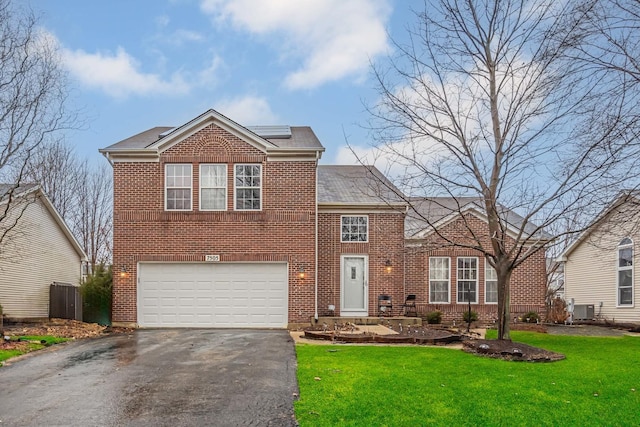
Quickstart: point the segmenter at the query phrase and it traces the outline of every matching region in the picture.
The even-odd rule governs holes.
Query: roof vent
[[[246,128],[253,132],[259,136],[268,139],[288,139],[292,137],[290,125],[267,125],[265,126],[247,126]]]
[[[171,128],[163,132],[158,135],[159,139],[161,139],[163,138],[175,130],[175,128]]]

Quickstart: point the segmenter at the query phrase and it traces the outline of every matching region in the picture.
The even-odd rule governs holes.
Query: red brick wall
[[[137,263],[141,261],[204,261],[205,254],[220,254],[220,262],[233,261],[277,261],[289,263],[289,322],[307,321],[314,314],[315,274],[315,183],[316,165],[314,161],[268,162],[264,153],[218,127],[211,125],[164,152],[159,163],[114,163],[114,223],[113,260],[115,268],[113,295],[113,322],[136,323],[137,310],[136,305]],[[228,164],[228,210],[223,212],[199,212],[199,163],[215,163]],[[237,212],[233,210],[233,166],[237,163],[262,163],[262,210],[254,212]],[[164,207],[164,172],[166,163],[188,163],[193,165],[192,212],[165,212]],[[124,265],[130,274],[123,279],[117,274]],[[304,267],[306,274],[304,280],[298,277],[299,267]]]
[[[421,246],[416,246],[414,242],[409,242],[406,252],[406,293],[416,294],[419,310],[423,313],[438,310],[442,312],[444,321],[461,321],[463,312],[468,308],[467,303],[457,303],[457,257],[478,257],[478,304],[472,304],[472,310],[477,311],[480,321],[491,322],[497,318],[497,304],[485,304],[485,259],[479,251],[451,246],[434,233]],[[513,271],[510,283],[511,291],[510,295],[511,311],[513,318],[532,310],[541,314],[544,310],[544,299],[546,287],[546,276],[544,251],[540,250]],[[450,304],[429,304],[429,260],[430,256],[445,256],[450,258]],[[460,242],[473,242],[463,220],[459,219],[442,228],[439,232],[448,238]],[[466,221],[478,236],[488,236],[481,239],[483,246],[489,248],[488,225],[483,221],[472,215],[466,215]],[[513,244],[512,240],[507,244]]]
[[[403,257],[404,237],[404,214],[396,212],[370,213],[332,213],[319,211],[318,230],[318,311],[320,316],[340,315],[341,279],[341,255],[368,255],[368,315],[378,316],[378,295],[383,294],[391,294],[394,307],[391,314],[398,315],[402,312],[401,306],[404,301],[404,261]],[[369,234],[367,243],[341,243],[341,215],[367,215],[369,222]],[[328,304],[336,305],[335,313],[328,312]],[[385,264],[388,259],[392,265],[391,272],[387,272]]]

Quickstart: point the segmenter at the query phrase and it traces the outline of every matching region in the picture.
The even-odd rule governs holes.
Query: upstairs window
[[[341,216],[341,242],[368,242],[368,216]]]
[[[450,301],[449,295],[450,283],[450,262],[448,257],[429,257],[429,303],[449,303]]]
[[[618,306],[632,306],[633,304],[633,251],[633,243],[631,239],[625,238],[618,244],[618,293]]]
[[[261,210],[261,164],[237,164],[235,167],[235,210]]]
[[[200,210],[227,210],[227,165],[223,164],[200,164]]]
[[[489,262],[485,258],[485,303],[492,304],[498,302],[498,286],[497,273],[495,269],[491,266]]]
[[[192,165],[188,164],[165,164],[165,210],[188,211],[192,209]]]
[[[478,258],[472,257],[459,257],[457,260],[457,303],[465,303],[469,302],[474,303],[478,302],[477,298],[478,268]]]

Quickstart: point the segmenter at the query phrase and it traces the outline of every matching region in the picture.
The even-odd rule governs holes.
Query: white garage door
[[[262,263],[247,264],[243,263],[178,263],[166,264],[140,263],[139,268],[138,305],[138,324],[142,327],[242,327],[283,328],[287,326],[288,314],[288,277],[286,264]]]

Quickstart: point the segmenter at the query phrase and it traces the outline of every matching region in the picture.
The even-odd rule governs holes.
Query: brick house
[[[463,197],[454,199],[449,197],[436,197],[427,199],[413,199],[406,220],[405,232],[406,240],[406,294],[416,294],[420,313],[426,313],[437,310],[442,312],[444,322],[461,321],[463,312],[467,311],[470,297],[472,310],[476,312],[480,321],[491,322],[497,318],[497,279],[494,270],[479,251],[472,247],[478,245],[470,230],[477,236],[484,248],[489,247],[488,226],[486,216],[477,198]],[[545,251],[541,248],[513,271],[511,278],[510,310],[514,317],[533,311],[543,314],[547,281],[546,274]],[[530,224],[523,225],[524,219],[514,212],[504,209],[501,216],[506,219],[505,227],[508,247],[521,228],[531,236],[531,248],[540,247],[548,241],[548,236]],[[452,246],[451,241],[470,248]]]
[[[428,295],[419,290],[419,281],[405,270],[405,218],[408,205],[396,196],[397,191],[375,167],[317,165],[324,149],[310,127],[268,126],[246,128],[211,109],[181,127],[156,127],[100,150],[113,166],[114,180],[113,266],[114,270],[112,322],[116,325],[141,326],[222,327],[281,327],[306,323],[319,316],[378,316],[378,294],[390,294],[395,304],[391,314],[402,314],[401,305],[407,293],[417,293],[425,302]],[[419,264],[408,252],[407,267]]]

